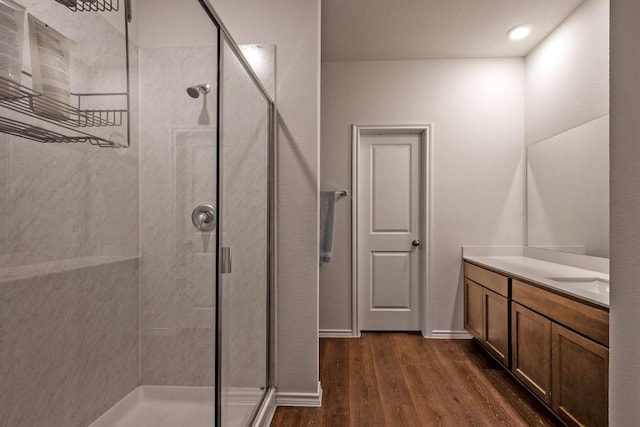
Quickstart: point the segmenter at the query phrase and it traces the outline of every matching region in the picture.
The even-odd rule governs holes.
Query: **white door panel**
[[[411,310],[411,254],[406,252],[371,252],[371,268],[372,272],[371,285],[371,293],[370,310]]]
[[[360,330],[420,330],[420,272],[421,246],[412,246],[412,241],[421,239],[421,195],[420,191],[421,173],[421,135],[404,133],[388,134],[361,135],[358,160],[358,262],[358,301],[360,325]]]
[[[372,217],[372,232],[408,232],[411,227],[411,144],[401,145],[391,145],[373,144],[370,148],[371,179]]]

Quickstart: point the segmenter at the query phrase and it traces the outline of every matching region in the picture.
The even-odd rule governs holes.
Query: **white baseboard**
[[[322,388],[320,382],[318,382],[317,391],[313,393],[282,392],[278,391],[276,395],[276,402],[277,406],[290,406],[313,407],[318,407],[322,406]]]
[[[472,336],[468,332],[464,331],[459,331],[437,330],[433,330],[428,338],[437,339],[472,339]]]
[[[347,329],[319,329],[319,338],[352,338],[357,337],[351,329],[345,330]]]

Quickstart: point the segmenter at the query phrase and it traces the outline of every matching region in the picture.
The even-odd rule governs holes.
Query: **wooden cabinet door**
[[[552,329],[553,378],[552,391],[552,406],[554,410],[564,421],[573,426],[606,426],[608,422],[608,370],[609,352],[607,348],[559,325],[554,323]]]
[[[483,342],[484,337],[483,308],[483,287],[470,280],[466,279],[464,281],[465,287],[464,322],[465,329],[473,336]]]
[[[508,307],[508,299],[490,290],[483,289],[484,319],[484,333],[485,345],[505,366],[508,365],[509,345],[509,339],[508,326],[509,322]]]
[[[551,404],[551,357],[552,335],[552,321],[516,303],[512,302],[511,318],[512,336],[512,372],[527,385],[529,389],[547,403]]]

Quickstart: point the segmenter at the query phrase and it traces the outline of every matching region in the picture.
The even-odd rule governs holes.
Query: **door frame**
[[[360,315],[358,301],[358,174],[361,139],[362,135],[399,134],[419,134],[421,146],[420,194],[422,198],[420,209],[421,234],[419,239],[424,243],[420,265],[419,296],[420,320],[421,329],[423,337],[430,337],[432,333],[432,313],[430,301],[430,279],[431,229],[431,205],[432,143],[433,125],[428,123],[415,125],[352,125],[352,233],[352,335],[357,338],[361,335],[360,324]]]

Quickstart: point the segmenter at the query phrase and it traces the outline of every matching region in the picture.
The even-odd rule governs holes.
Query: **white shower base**
[[[215,410],[214,405],[214,389],[210,387],[179,387],[157,386],[140,386],[115,405],[88,427],[212,427],[214,423]],[[228,398],[223,425],[232,427],[237,426],[246,426],[256,404],[263,394],[263,390],[246,388],[231,391]]]

